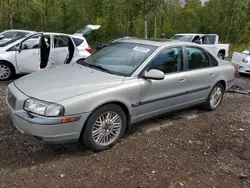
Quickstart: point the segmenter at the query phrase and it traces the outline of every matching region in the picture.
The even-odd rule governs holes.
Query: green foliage
[[[203,7],[200,0],[185,0],[185,4],[181,6],[180,0],[87,0],[17,0],[0,0],[0,30],[15,28],[26,29],[40,31],[51,31],[58,32],[73,33],[87,24],[100,24],[101,28],[98,33],[96,38],[97,42],[108,40],[114,37],[126,36],[131,36],[144,37],[146,31],[149,38],[153,37],[155,31],[158,37],[170,37],[176,33],[188,32],[203,33],[215,33],[219,34],[221,42],[225,42],[237,44],[245,44],[250,43],[250,0],[209,0]],[[147,23],[147,27],[143,26]]]

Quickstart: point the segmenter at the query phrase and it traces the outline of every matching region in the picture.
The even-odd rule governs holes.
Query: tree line
[[[101,28],[98,32],[98,40],[101,41],[122,36],[134,36],[148,38],[158,38],[162,37],[167,38],[177,33],[215,33],[220,35],[220,42],[239,44],[245,44],[250,42],[250,0],[210,0],[203,4],[198,0],[28,0],[0,0],[0,30],[11,29],[25,29],[39,31],[48,31],[69,33],[73,33],[88,24],[100,24]]]

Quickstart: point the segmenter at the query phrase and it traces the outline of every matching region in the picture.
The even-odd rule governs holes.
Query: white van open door
[[[40,57],[39,40],[41,33],[37,34],[35,34],[30,36],[26,38],[20,42],[18,48],[17,46],[16,54],[15,52],[17,66],[19,71],[23,73],[30,73],[41,70],[40,69]]]
[[[89,25],[85,26],[85,27],[80,29],[74,33],[74,35],[83,36],[85,36],[89,34],[94,30],[98,30],[101,26],[102,25]]]

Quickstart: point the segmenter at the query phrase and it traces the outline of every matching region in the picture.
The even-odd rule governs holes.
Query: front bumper
[[[80,136],[82,128],[89,114],[90,113],[85,113],[72,116],[75,117],[76,117],[76,121],[68,123],[61,123],[62,118],[73,117],[71,116],[51,118],[34,115],[30,116],[29,114],[20,107],[23,106],[23,102],[29,97],[21,93],[12,83],[9,87],[9,89],[14,96],[15,96],[16,100],[14,107],[9,102],[7,98],[7,102],[9,110],[13,123],[18,130],[23,134],[34,136],[38,141],[46,143],[63,143],[74,142],[78,140]]]
[[[246,63],[243,64],[243,63],[238,64],[231,62],[233,66],[234,65],[236,67],[238,72],[241,73],[250,74],[250,64]]]
[[[240,66],[238,68],[238,72],[248,74],[250,74],[250,66],[249,68],[247,67],[248,68]]]

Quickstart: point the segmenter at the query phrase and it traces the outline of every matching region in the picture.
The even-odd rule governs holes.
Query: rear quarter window
[[[75,38],[73,38],[73,40],[76,46],[82,45],[81,44],[85,41],[83,39]]]
[[[213,67],[214,66],[218,66],[218,62],[216,58],[208,52],[207,53],[208,55],[211,63]]]

